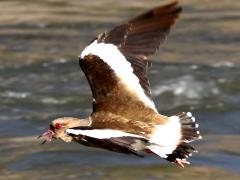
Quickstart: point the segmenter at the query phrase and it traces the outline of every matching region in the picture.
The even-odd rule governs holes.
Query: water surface
[[[149,74],[154,101],[159,112],[166,115],[172,115],[181,111],[191,111],[200,125],[203,140],[195,143],[199,153],[193,155],[190,160],[192,165],[184,169],[174,166],[159,158],[151,156],[144,158],[123,155],[103,150],[84,147],[77,144],[68,144],[60,142],[50,143],[41,147],[35,137],[45,130],[52,119],[63,116],[87,117],[91,112],[91,92],[86,80],[78,65],[77,56],[85,45],[97,34],[111,27],[123,20],[159,3],[158,1],[151,1],[147,4],[142,1],[133,1],[129,4],[107,0],[95,1],[72,1],[68,2],[60,1],[38,1],[0,1],[0,7],[3,21],[0,26],[0,157],[0,179],[129,179],[239,179],[240,161],[240,88],[239,79],[240,75],[239,52],[240,41],[239,36],[239,16],[240,4],[235,1],[219,1],[215,3],[211,1],[206,1],[200,5],[195,1],[183,0],[184,14],[157,56],[153,57],[154,62]],[[13,11],[14,6],[19,8]]]

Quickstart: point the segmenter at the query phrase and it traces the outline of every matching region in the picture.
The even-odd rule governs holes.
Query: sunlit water
[[[236,26],[239,19],[237,6],[233,6],[225,1],[218,2],[219,8],[215,9],[201,4],[200,9],[194,9],[198,6],[186,0],[185,8],[186,12],[175,30],[168,39],[168,43],[161,48],[159,55],[153,58],[154,62],[149,74],[153,98],[159,112],[166,115],[171,115],[183,111],[191,111],[199,124],[203,140],[193,143],[199,152],[190,157],[191,165],[184,169],[179,168],[155,156],[151,156],[144,158],[124,155],[103,150],[85,147],[73,143],[69,144],[57,141],[41,146],[36,137],[48,128],[49,123],[52,119],[62,116],[88,117],[92,110],[91,104],[92,98],[89,86],[78,64],[77,56],[82,48],[92,39],[93,35],[113,26],[119,17],[127,17],[146,8],[143,3],[121,4],[119,5],[106,0],[107,4],[72,1],[77,5],[60,1],[55,4],[48,1],[33,6],[29,3],[22,3],[19,11],[10,11],[20,13],[22,8],[34,9],[29,17],[23,13],[17,14],[16,22],[6,20],[9,14],[3,17],[5,24],[0,24],[0,159],[0,179],[122,179],[186,179],[239,179],[240,161],[240,88],[239,80],[240,74],[240,66],[237,62],[240,44]],[[2,13],[6,8],[19,7],[19,2],[12,1],[7,7],[7,1],[2,1]],[[50,5],[55,11],[42,13]],[[67,16],[63,18],[55,18],[68,12]],[[151,7],[155,5],[154,1],[149,2],[148,6]],[[92,7],[97,11],[92,14],[89,12]],[[34,16],[35,9],[41,16]],[[106,9],[110,4],[113,9]],[[94,13],[102,15],[97,17]],[[101,8],[107,11],[102,12]]]
[[[0,114],[0,134],[2,138],[0,152],[6,161],[5,168],[11,171],[31,170],[47,166],[59,168],[59,164],[64,167],[71,166],[82,168],[97,166],[109,167],[114,166],[136,166],[153,165],[166,166],[167,163],[155,157],[140,158],[136,157],[117,154],[105,151],[84,148],[79,145],[72,145],[60,143],[47,144],[45,147],[38,145],[39,141],[32,139],[31,141],[26,138],[31,137],[35,137],[48,128],[49,120],[63,115],[68,116],[85,117],[91,113],[91,92],[86,80],[78,65],[77,60],[68,60],[50,62],[48,61],[15,67],[4,67],[1,71],[1,77],[0,81],[1,87],[0,95],[1,99]],[[200,129],[204,139],[194,144],[199,149],[199,153],[195,154],[191,157],[191,161],[194,166],[206,166],[220,168],[233,171],[238,171],[240,167],[239,146],[239,115],[240,93],[238,83],[240,75],[240,66],[233,64],[203,65],[154,63],[150,75],[153,97],[159,112],[169,115],[182,111],[192,111],[200,125]],[[10,161],[11,158],[6,158],[12,154],[16,154],[17,158]],[[21,136],[22,140],[13,140]],[[18,154],[19,148],[21,149],[22,153]],[[27,148],[33,148],[32,152]]]

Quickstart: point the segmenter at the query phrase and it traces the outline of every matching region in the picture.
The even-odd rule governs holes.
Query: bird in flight
[[[191,164],[186,160],[195,150],[190,143],[201,138],[195,119],[190,112],[182,112],[172,116],[167,116],[159,114],[154,104],[151,94],[149,81],[147,75],[148,70],[151,65],[149,58],[157,51],[160,45],[165,39],[176,20],[180,16],[181,8],[176,0],[167,4],[156,7],[106,32],[100,34],[84,49],[79,57],[79,64],[87,79],[90,85],[93,97],[93,111],[87,119],[81,119],[70,117],[64,117],[53,120],[50,125],[50,129],[38,137],[45,138],[44,143],[53,139],[59,139],[68,142],[77,142],[86,146],[102,148],[121,153],[143,156],[147,153],[153,154],[184,167],[185,164]]]

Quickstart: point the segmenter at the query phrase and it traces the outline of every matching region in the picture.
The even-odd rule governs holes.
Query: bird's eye
[[[59,123],[56,123],[55,125],[55,129],[59,129],[63,127],[63,125]]]

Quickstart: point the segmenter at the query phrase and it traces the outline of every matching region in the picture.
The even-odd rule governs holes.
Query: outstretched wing
[[[179,15],[181,11],[181,7],[179,6],[177,1],[172,2],[172,3],[154,8],[133,19],[128,22],[116,27],[110,31],[102,34],[97,38],[98,42],[108,43],[113,44],[119,48],[119,49],[124,55],[128,62],[130,62],[133,69],[134,74],[138,77],[140,84],[144,90],[145,94],[151,99],[151,94],[149,81],[147,77],[147,73],[148,69],[151,65],[151,62],[149,60],[149,56],[153,55],[157,50],[159,46],[165,39],[169,32],[171,27],[175,22]]]
[[[149,56],[154,54],[160,44],[165,38],[178,16],[181,10],[177,2],[171,2],[173,3],[157,7],[133,19],[128,22],[116,27],[110,31],[99,35],[90,45],[85,48],[80,57],[80,65],[88,80],[92,90],[94,101],[94,111],[99,111],[103,109],[108,109],[108,111],[114,111],[121,108],[123,112],[127,109],[134,109],[139,112],[139,109],[143,109],[144,107],[148,107],[153,110],[157,111],[151,98],[151,95],[149,81],[147,77],[147,71],[150,65]],[[135,107],[131,106],[135,103]]]
[[[92,129],[88,130],[84,129],[82,131],[82,127],[74,127],[76,128],[71,128],[66,130],[66,133],[74,138],[74,140],[82,144],[93,147],[99,147],[107,149],[111,151],[112,151],[129,154],[133,154],[139,156],[144,156],[138,152],[144,150],[145,147],[148,143],[148,139],[145,138],[137,135],[126,133],[122,131],[106,129]]]

